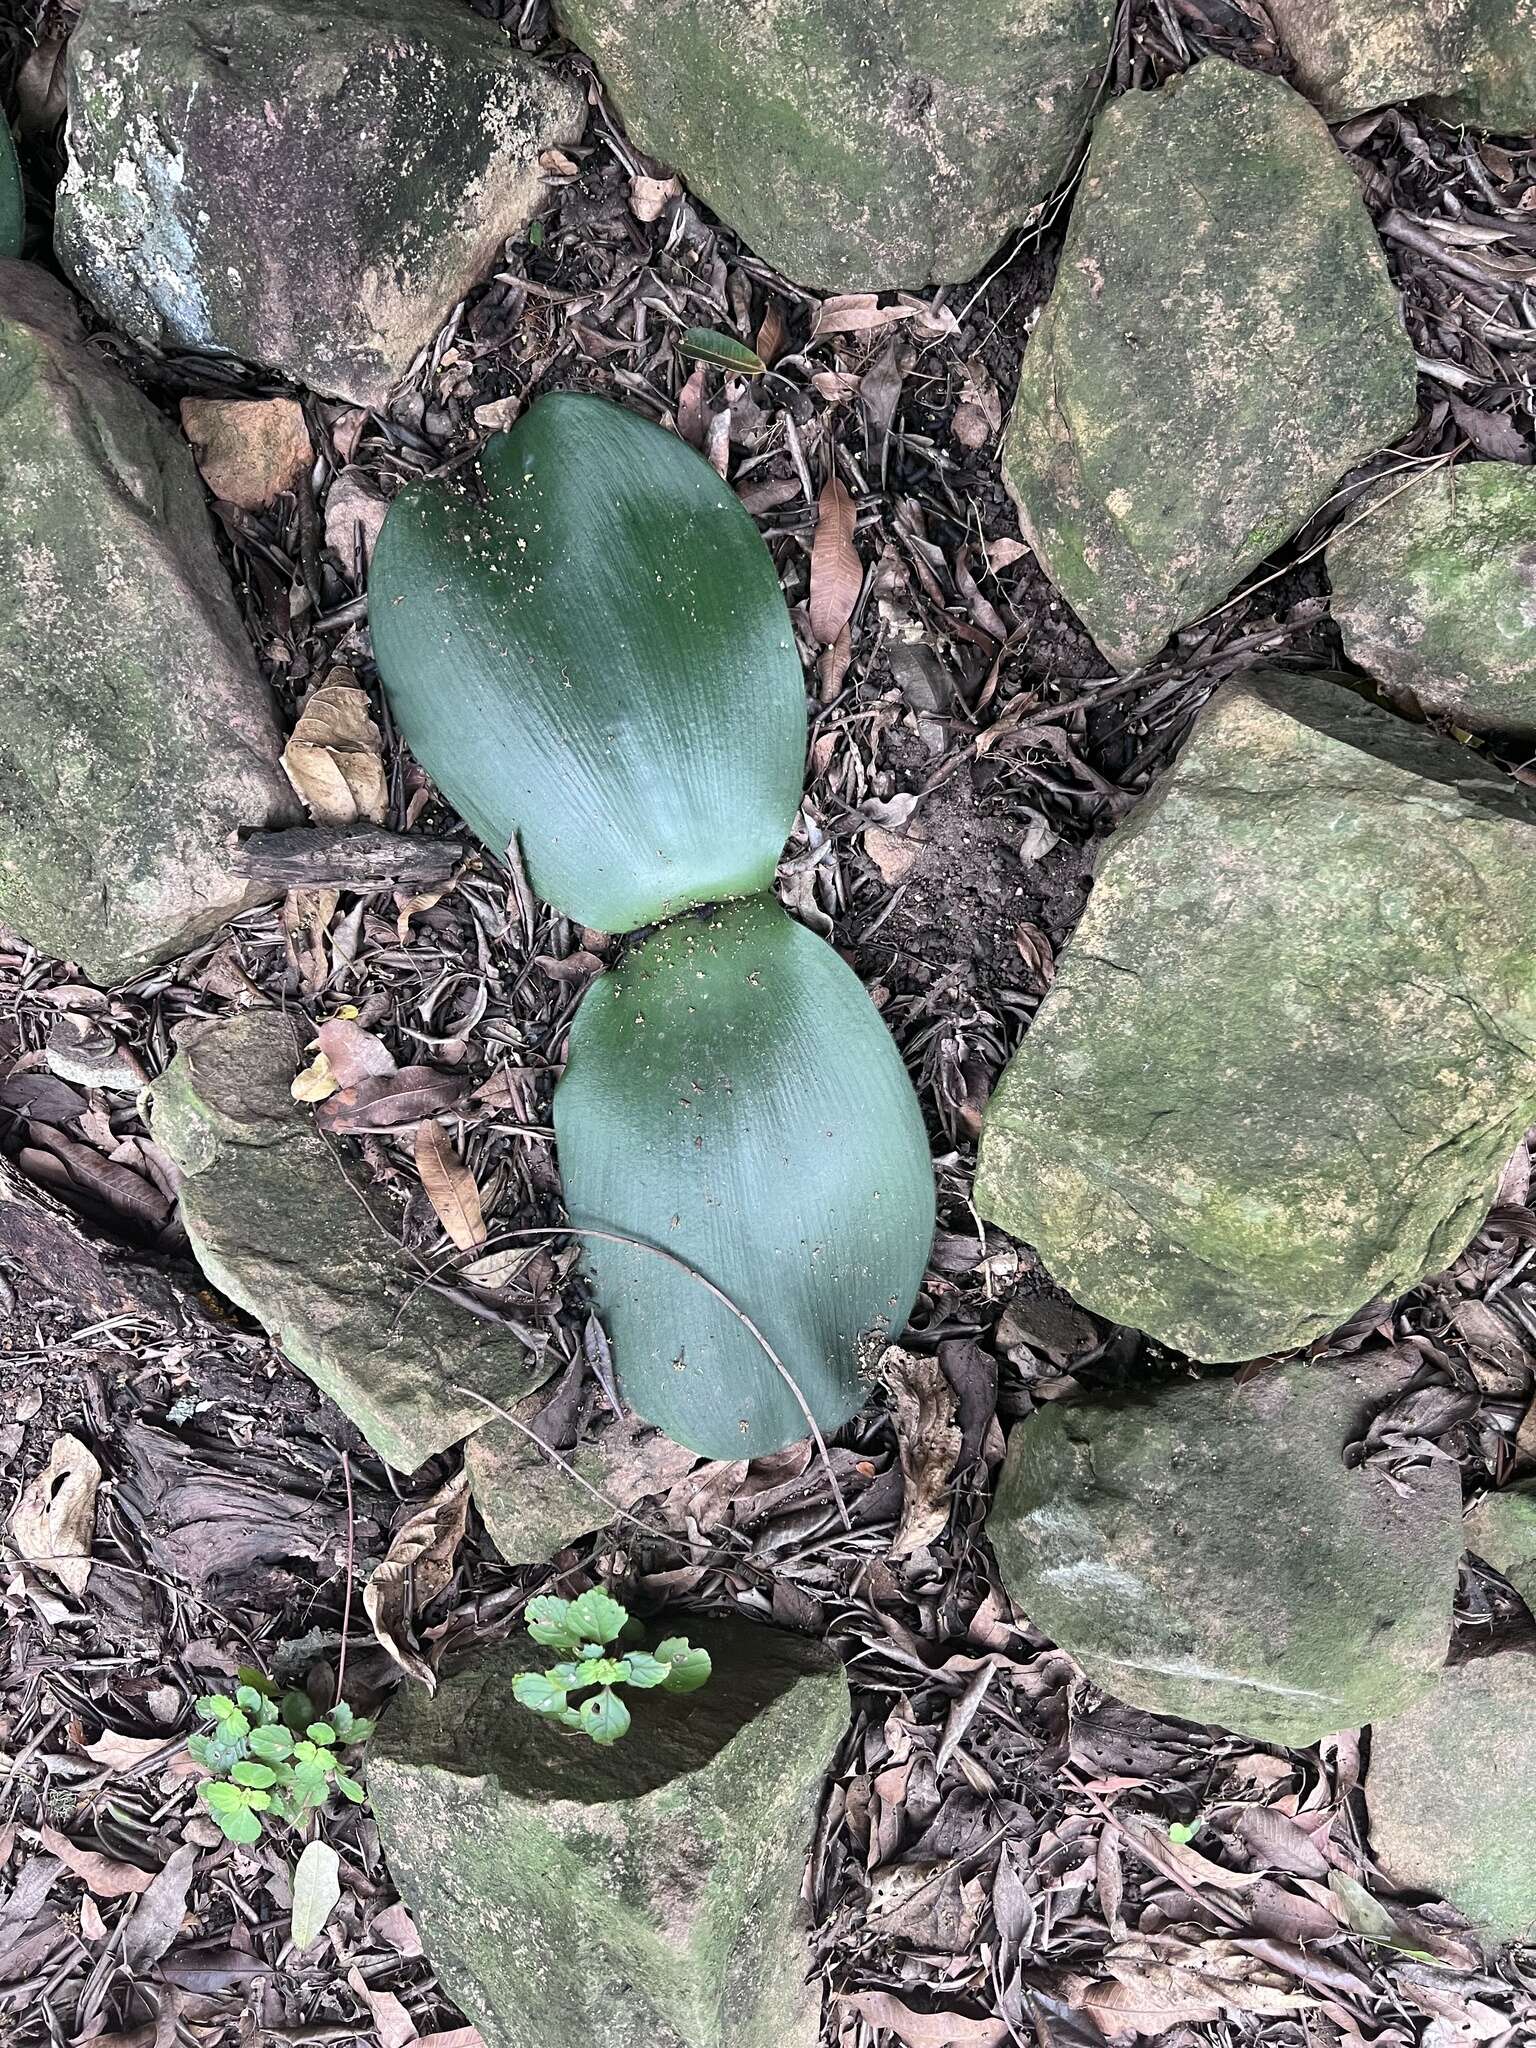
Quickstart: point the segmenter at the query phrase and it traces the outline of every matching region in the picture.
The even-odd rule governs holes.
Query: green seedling
[[[234,1695],[210,1694],[197,1701],[198,1712],[211,1724],[209,1730],[189,1737],[188,1753],[211,1774],[199,1785],[199,1794],[220,1831],[233,1843],[257,1842],[267,1821],[299,1828],[335,1794],[356,1805],[364,1799],[363,1788],[342,1764],[338,1750],[362,1744],[372,1733],[375,1725],[339,1701],[322,1719],[306,1692],[282,1693],[259,1673],[242,1669]]]
[[[528,1603],[529,1635],[545,1646],[573,1654],[544,1673],[522,1673],[514,1681],[514,1696],[525,1707],[606,1747],[620,1739],[631,1726],[631,1714],[614,1688],[624,1686],[683,1694],[701,1689],[712,1673],[708,1651],[690,1645],[685,1637],[668,1637],[651,1650],[620,1645],[642,1633],[621,1603],[595,1588],[572,1600],[543,1596]]]

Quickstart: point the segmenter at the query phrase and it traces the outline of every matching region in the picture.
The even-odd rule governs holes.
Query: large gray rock
[[[1366,1788],[1372,1846],[1379,1862],[1400,1885],[1441,1894],[1462,1911],[1488,1944],[1532,1939],[1536,1929],[1536,1655],[1509,1648],[1454,1665],[1445,1671],[1432,1692],[1402,1717],[1374,1734]]]
[[[599,1431],[556,1456],[527,1434],[546,1398],[541,1390],[513,1411],[516,1423],[494,1417],[470,1439],[464,1456],[473,1500],[498,1551],[509,1564],[539,1564],[577,1538],[615,1522],[648,1496],[664,1494],[697,1463],[697,1454],[677,1444],[627,1411],[607,1419]]]
[[[1155,653],[1175,629],[1203,615],[1321,507],[1346,471],[1412,425],[1416,412],[1414,359],[1384,259],[1356,182],[1316,112],[1283,82],[1210,57],[1154,93],[1128,93],[1101,114],[1051,296],[1027,347],[1002,459],[1026,540],[1111,662],[1128,669]]]
[[[1106,0],[958,0],[938,9],[924,0],[780,0],[765,6],[700,7],[695,0],[557,0],[562,26],[594,59],[635,143],[679,169],[692,191],[743,236],[755,253],[794,279],[820,289],[912,287],[962,279],[978,270],[1065,174],[1108,61],[1113,6]]]
[[[509,45],[503,32],[449,0],[94,0],[69,43],[68,167],[57,199],[56,246],[61,262],[110,321],[145,342],[242,356],[360,405],[379,405],[464,292],[495,262],[505,236],[521,231],[540,201],[539,152],[578,138],[584,121],[581,94]]]
[[[285,824],[295,815],[292,795],[279,770],[277,726],[214,545],[199,483],[187,448],[143,396],[86,345],[68,293],[33,266],[0,263],[0,815],[0,917],[45,951],[73,958],[92,979],[111,983],[190,946],[267,892],[232,873],[226,843],[238,828]]]
[[[177,1055],[151,1091],[151,1130],[181,1171],[180,1214],[200,1266],[211,1283],[260,1322],[283,1353],[347,1414],[386,1462],[407,1473],[478,1427],[489,1411],[452,1387],[466,1384],[509,1409],[528,1391],[534,1374],[521,1347],[424,1285],[422,1272],[409,1264],[314,1123],[313,1113],[289,1094],[303,1039],[292,1021],[278,1010],[252,1009],[184,1030]]]
[[[1488,1493],[1466,1519],[1465,1546],[1507,1577],[1527,1606],[1536,1612],[1536,1481]]]
[[[1036,1247],[1053,1276],[1088,1307],[1203,1359],[1236,1360],[1302,1345],[1326,1335],[1374,1297],[1399,1293],[1458,1256],[1491,1206],[1503,1167],[1536,1114],[1536,805],[1473,753],[1375,707],[1338,679],[1259,673],[1212,699],[1172,772],[1107,844],[1090,900],[1034,1023],[986,1109],[975,1198],[982,1214]]]
[[[987,1528],[1005,1588],[1016,1606],[1110,1694],[1148,1711],[1219,1725],[1260,1740],[1298,1745],[1400,1712],[1432,1686],[1448,1648],[1461,1539],[1460,1488],[1454,1465],[1439,1458],[1410,1480],[1345,1465],[1345,1446],[1362,1434],[1370,1410],[1406,1383],[1395,1359],[1335,1358],[1263,1369],[1244,1379],[1167,1384],[1135,1396],[1045,1407],[1015,1428]]]
[[[1536,128],[1536,0],[1270,0],[1269,11],[1292,62],[1294,80],[1332,122],[1390,103],[1428,96],[1433,110],[1448,119],[1491,130],[1524,135]]]
[[[1334,612],[1348,656],[1398,695],[1471,731],[1536,733],[1536,471],[1510,463],[1473,462],[1431,472],[1407,488],[1395,477],[1383,488],[1370,515],[1349,526],[1325,551]]]
[[[777,1630],[688,1618],[687,1636],[712,1656],[713,1678],[696,1694],[626,1693],[634,1726],[608,1749],[562,1730],[512,1701],[513,1676],[555,1660],[522,1637],[438,1691],[403,1693],[370,1747],[367,1784],[392,1874],[410,1908],[441,1982],[495,2048],[815,2048],[819,1993],[804,1983],[810,1967],[799,1895],[822,1777],[848,1721],[849,1689],[834,1652]]]

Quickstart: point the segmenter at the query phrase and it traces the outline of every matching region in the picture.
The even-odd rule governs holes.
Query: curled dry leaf
[[[349,670],[337,669],[308,701],[284,749],[281,762],[290,782],[308,807],[316,823],[339,827],[365,821],[382,825],[388,808],[388,788],[383,764],[381,734],[372,717],[368,697]]]
[[[102,1469],[88,1447],[73,1435],[65,1432],[54,1441],[48,1463],[25,1488],[11,1519],[11,1538],[23,1560],[49,1570],[75,1599],[83,1596],[89,1577],[97,1491]]]
[[[395,1530],[386,1557],[369,1578],[363,1595],[365,1612],[383,1649],[410,1675],[435,1692],[437,1678],[412,1641],[412,1620],[450,1584],[454,1561],[465,1530],[469,1502],[468,1475],[463,1468]]]
[[[833,644],[850,620],[862,586],[863,567],[853,540],[857,514],[851,497],[839,479],[833,475],[822,490],[818,503],[818,516],[811,554],[809,616],[812,632],[822,645]]]
[[[350,1087],[367,1078],[393,1075],[397,1070],[396,1061],[382,1040],[349,1017],[339,1016],[321,1023],[316,1034],[316,1044],[327,1060],[338,1087]]]
[[[45,1825],[39,1831],[39,1840],[44,1848],[59,1859],[71,1873],[81,1880],[95,1897],[108,1900],[145,1892],[154,1880],[155,1873],[118,1860],[102,1852],[78,1846],[62,1833]]]
[[[326,1054],[323,1050],[316,1054],[311,1063],[296,1075],[290,1085],[290,1094],[294,1100],[303,1103],[318,1103],[327,1099],[336,1092],[340,1084]]]
[[[178,1847],[139,1898],[121,1935],[120,1954],[124,1967],[131,1972],[144,1972],[166,1953],[180,1930],[186,1911],[186,1896],[196,1859],[197,1849],[189,1844]]]
[[[425,1121],[418,1128],[415,1143],[415,1161],[422,1183],[434,1210],[452,1242],[459,1250],[470,1251],[485,1242],[487,1232],[478,1187],[471,1171],[457,1155],[450,1139],[437,1122]]]
[[[903,1558],[931,1542],[945,1528],[950,1510],[949,1482],[960,1454],[962,1443],[956,1395],[936,1358],[890,1345],[881,1358],[881,1370],[892,1393],[904,1492],[900,1522],[889,1555]]]
[[[202,477],[216,497],[247,510],[260,510],[281,493],[294,488],[314,458],[303,410],[294,400],[280,397],[256,400],[182,399],[180,419]]]
[[[335,1136],[408,1129],[457,1105],[464,1095],[464,1083],[456,1077],[424,1066],[409,1066],[393,1074],[370,1076],[340,1090],[317,1109],[317,1124]]]
[[[978,2019],[947,2012],[932,2013],[917,2011],[887,1991],[840,1995],[838,2005],[864,2019],[869,2026],[886,2029],[908,2048],[1005,2048],[1014,2038],[1005,2022],[995,2019]]]
[[[919,303],[881,307],[875,293],[837,294],[824,300],[817,313],[811,336],[812,341],[828,335],[847,333],[867,333],[901,322],[913,319],[919,308]]]
[[[630,207],[638,221],[648,224],[655,222],[665,210],[670,201],[682,193],[681,181],[675,176],[663,179],[637,174],[631,181]]]

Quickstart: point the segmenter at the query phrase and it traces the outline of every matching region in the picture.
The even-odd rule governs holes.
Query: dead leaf
[[[415,1163],[431,1205],[451,1240],[459,1250],[470,1251],[486,1241],[487,1232],[478,1187],[472,1172],[458,1156],[448,1136],[436,1122],[425,1121],[418,1127],[415,1143]]]
[[[51,1827],[44,1826],[39,1829],[39,1838],[44,1848],[57,1857],[97,1898],[111,1899],[144,1893],[154,1881],[154,1873],[117,1860],[101,1852],[77,1846],[66,1836]]]
[[[809,616],[812,633],[823,646],[833,644],[850,620],[862,587],[863,567],[853,541],[857,514],[851,496],[835,475],[824,486],[818,502],[818,518],[811,552]]]
[[[389,508],[387,500],[356,476],[344,472],[331,486],[325,502],[325,542],[350,575],[354,567],[360,528],[362,558],[365,568],[375,547]]]
[[[1008,2026],[1001,2020],[972,2018],[952,2013],[928,2013],[915,2010],[890,1993],[880,1991],[838,1995],[837,2004],[864,2019],[870,2026],[889,2030],[908,2048],[1006,2048],[1012,2039]]]
[[[655,222],[673,199],[681,195],[683,189],[680,180],[675,176],[663,179],[637,174],[631,180],[630,207],[638,221],[648,224]]]
[[[504,431],[515,423],[521,410],[522,400],[517,394],[510,394],[475,407],[474,417],[477,425],[492,432]]]
[[[168,1734],[145,1737],[127,1735],[107,1729],[98,1739],[84,1746],[84,1754],[103,1767],[115,1771],[128,1771],[159,1752],[164,1768],[161,1780],[205,1775],[204,1770],[183,1750],[176,1751],[173,1746],[178,1738]]]
[[[487,2048],[484,2038],[475,2026],[466,2025],[419,2037],[417,2048]]]
[[[404,1958],[420,1957],[424,1952],[418,1929],[410,1912],[403,1902],[398,1901],[375,1915],[369,1924],[369,1932],[382,1938]]]
[[[956,1396],[937,1359],[890,1345],[882,1355],[879,1368],[892,1393],[904,1492],[901,1517],[889,1554],[892,1558],[907,1556],[931,1542],[947,1524],[951,1504],[948,1485],[961,1451],[962,1440]]]
[[[886,830],[876,824],[865,828],[863,838],[864,848],[885,882],[894,886],[904,881],[921,861],[923,850],[922,843]]]
[[[754,339],[754,349],[765,365],[770,367],[782,350],[786,337],[786,327],[782,306],[777,298],[769,298],[763,317]]]
[[[31,51],[16,76],[15,87],[18,110],[17,128],[22,135],[35,138],[49,130],[64,114],[66,102],[66,38],[60,35],[43,37]]]
[[[335,1093],[340,1085],[332,1069],[330,1061],[324,1051],[319,1051],[309,1065],[296,1074],[290,1085],[290,1094],[293,1100],[303,1103],[318,1103],[326,1100]]]
[[[140,1897],[121,1935],[120,1958],[126,1970],[141,1973],[165,1954],[180,1930],[186,1911],[186,1895],[196,1861],[197,1849],[189,1844],[177,1848]]]
[[[918,304],[879,307],[877,294],[872,293],[837,294],[826,299],[819,308],[810,338],[813,342],[824,336],[845,333],[866,333],[913,318],[920,308]]]
[[[469,1504],[468,1473],[463,1468],[395,1530],[385,1559],[370,1576],[364,1590],[364,1609],[380,1643],[398,1665],[432,1692],[436,1689],[437,1678],[412,1641],[411,1621],[451,1583],[456,1553],[464,1535]]]
[[[303,408],[294,400],[279,397],[258,400],[182,399],[180,406],[181,422],[202,477],[216,497],[247,510],[259,510],[295,486],[314,458]]]
[[[456,1106],[464,1097],[464,1083],[455,1076],[424,1066],[409,1066],[391,1075],[371,1076],[343,1089],[319,1106],[315,1116],[320,1127],[336,1135],[404,1130]]]
[[[707,366],[703,361],[698,361],[679,392],[676,413],[678,435],[699,453],[704,449],[708,427],[706,396]]]
[[[327,1060],[338,1087],[350,1087],[367,1078],[392,1075],[397,1071],[396,1061],[382,1040],[349,1017],[339,1016],[323,1022],[316,1031],[316,1043]]]
[[[316,824],[343,826],[363,821],[382,824],[388,810],[388,787],[383,765],[381,734],[371,715],[368,697],[349,670],[337,668],[309,699],[282,753],[282,764],[291,784],[307,805]]]
[[[11,1518],[11,1538],[23,1560],[49,1570],[75,1599],[83,1597],[90,1574],[90,1555],[94,1536],[96,1496],[102,1470],[90,1450],[74,1435],[65,1432],[54,1441],[48,1462],[24,1490]]]

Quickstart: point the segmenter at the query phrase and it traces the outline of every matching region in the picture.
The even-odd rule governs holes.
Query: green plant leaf
[[[767,366],[756,352],[732,336],[704,327],[695,327],[687,330],[679,339],[678,348],[683,355],[746,375],[763,375]]]
[[[627,1653],[626,1660],[629,1668],[626,1683],[638,1689],[648,1689],[661,1686],[667,1678],[670,1666],[651,1653],[643,1651],[632,1651]]]
[[[620,1739],[631,1726],[631,1716],[626,1705],[616,1694],[606,1688],[583,1702],[578,1710],[581,1728],[599,1745],[608,1746]]]
[[[514,1698],[521,1704],[535,1712],[549,1716],[558,1716],[565,1710],[569,1688],[550,1674],[531,1672],[516,1675],[513,1685]]]
[[[316,1840],[307,1844],[299,1857],[292,1879],[291,1939],[295,1951],[304,1952],[318,1938],[340,1897],[339,1858],[335,1849],[323,1841]]]
[[[314,1721],[305,1730],[306,1737],[315,1744],[332,1748],[337,1742],[337,1733],[333,1725],[325,1721]]]
[[[251,1755],[268,1764],[285,1762],[291,1755],[294,1745],[293,1733],[281,1726],[269,1725],[252,1730],[248,1746]]]
[[[270,1766],[256,1761],[242,1761],[234,1765],[229,1775],[236,1785],[265,1790],[276,1782],[276,1774]]]
[[[588,1639],[601,1646],[617,1639],[628,1621],[628,1611],[622,1604],[600,1589],[592,1588],[582,1594],[570,1604],[569,1625],[578,1632],[584,1644]]]
[[[604,931],[633,930],[693,905],[767,888],[799,805],[805,740],[805,686],[776,569],[749,516],[707,463],[673,435],[604,401],[563,394],[540,399],[510,432],[493,437],[481,456],[480,487],[465,473],[411,487],[394,500],[372,557],[369,627],[390,706],[417,759],[469,825],[500,855],[516,835],[534,888],[568,916]]]
[[[20,170],[10,129],[0,116],[0,259],[19,258],[22,252],[25,230],[25,199]]]
[[[260,1839],[262,1825],[259,1815],[246,1806],[213,1815],[216,1824],[227,1839],[238,1844],[252,1844]]]
[[[248,1688],[261,1697],[270,1700],[276,1700],[278,1696],[278,1689],[272,1680],[257,1668],[250,1666],[240,1666],[236,1673],[237,1686]]]
[[[897,1051],[859,979],[823,941],[790,920],[772,898],[755,898],[657,931],[587,991],[570,1032],[568,1067],[553,1100],[558,1149],[573,1224],[641,1240],[638,1246],[588,1239],[583,1246],[625,1396],[637,1412],[678,1442],[711,1458],[753,1458],[806,1436],[808,1422],[783,1377],[739,1317],[693,1275],[703,1274],[763,1332],[825,1432],[840,1426],[865,1400],[867,1367],[906,1321],[923,1274],[934,1226],[934,1183],[920,1109]]]
[[[296,1735],[300,1735],[315,1718],[315,1706],[307,1692],[292,1690],[284,1694],[281,1705],[281,1717],[284,1724]]]
[[[339,1793],[351,1803],[360,1804],[364,1802],[365,1794],[363,1786],[349,1774],[343,1771],[337,1771],[330,1781],[333,1790]]]
[[[536,1642],[558,1649],[577,1649],[582,1641],[581,1631],[570,1622],[570,1612],[573,1603],[569,1600],[546,1595],[529,1600],[525,1617],[529,1634]]]
[[[668,1638],[657,1647],[657,1658],[668,1668],[663,1684],[666,1691],[676,1694],[689,1693],[699,1689],[707,1683],[712,1673],[711,1657],[706,1649],[691,1646],[685,1638]]]

